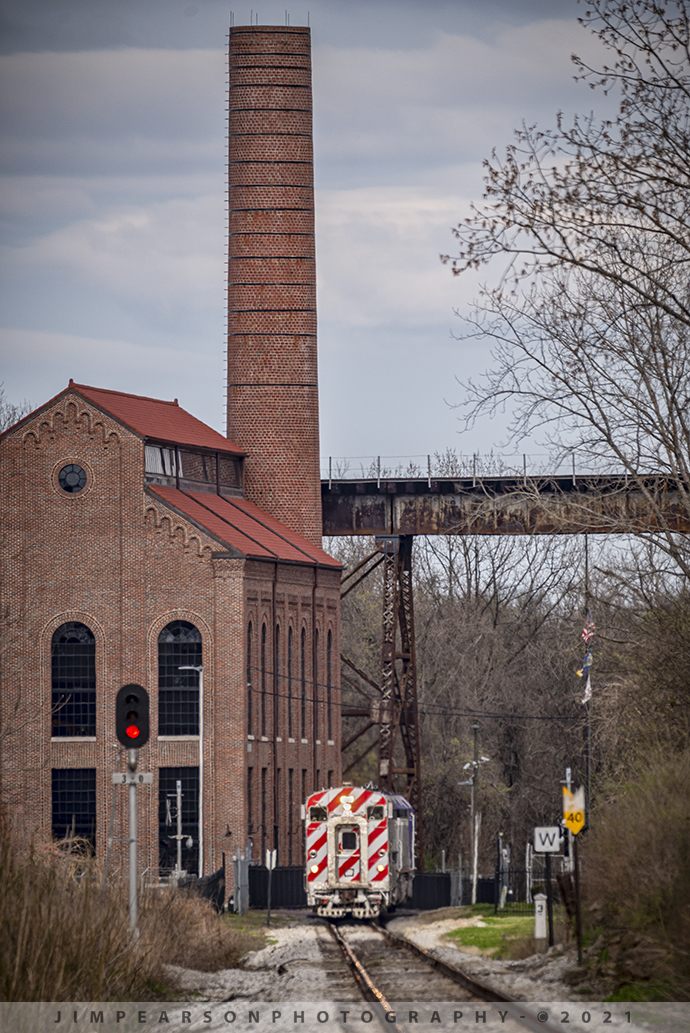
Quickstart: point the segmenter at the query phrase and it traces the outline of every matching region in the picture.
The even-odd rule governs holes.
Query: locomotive
[[[367,787],[346,785],[313,793],[302,807],[306,836],[306,859],[305,886],[308,904],[321,916],[333,918],[349,915],[356,918],[369,919],[411,898],[414,873],[415,843],[415,818],[413,809],[406,798]]]

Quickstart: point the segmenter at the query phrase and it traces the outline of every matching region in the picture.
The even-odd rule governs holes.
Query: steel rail
[[[358,983],[365,1000],[381,1004],[385,1011],[390,1015],[394,1015],[394,1010],[383,994],[375,985],[367,972],[335,924],[329,922],[328,927],[344,954],[353,971],[354,976]],[[405,1033],[404,1027],[396,1022],[394,1028],[401,1033]]]
[[[528,1003],[517,1002],[500,991],[477,980],[439,958],[424,948],[403,937],[389,931],[382,922],[378,921],[367,923],[382,933],[386,940],[415,954],[440,971],[468,992],[486,1003],[505,1004],[507,1013],[516,1023],[533,1032],[555,1033],[562,1028],[549,1020],[538,1018],[536,1012],[531,1011]],[[328,928],[343,952],[352,970],[365,1000],[380,1003],[387,1013],[392,1015],[396,1012],[373,981],[334,922],[328,922]],[[401,1033],[405,1033],[405,1028],[398,1023],[393,1027]],[[390,1019],[386,1024],[394,1025]]]
[[[500,991],[477,980],[432,954],[427,950],[405,938],[393,933],[379,920],[377,924],[384,936],[391,942],[408,949],[438,968],[446,975],[464,988],[489,1003],[506,1003],[510,1017],[533,1032],[539,1030],[548,1033],[556,1033],[562,1028],[547,1020],[538,1019],[536,1013],[530,1013],[528,1007],[507,996]]]

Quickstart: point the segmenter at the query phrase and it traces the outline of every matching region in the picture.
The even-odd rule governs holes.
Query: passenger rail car
[[[415,820],[413,808],[404,797],[366,788],[347,785],[313,793],[303,806],[306,838],[306,860],[305,883],[308,904],[321,916],[334,918],[347,915],[367,919],[411,899],[414,870],[415,844]]]

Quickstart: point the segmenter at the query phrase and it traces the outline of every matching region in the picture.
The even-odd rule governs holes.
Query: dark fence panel
[[[413,909],[430,910],[449,906],[451,897],[451,880],[450,873],[418,873],[414,875],[412,899],[410,905]]]
[[[495,900],[495,881],[494,877],[483,877],[479,876],[477,880],[477,887],[476,902],[483,904],[493,904]],[[463,879],[463,892],[462,901],[463,905],[470,904],[472,897],[472,878]]]
[[[200,879],[195,876],[180,879],[178,885],[180,889],[184,889],[193,894],[209,900],[219,913],[223,910],[225,899],[225,869],[221,868],[214,873]]]
[[[271,886],[271,908],[292,907],[304,907],[307,903],[306,892],[304,888],[304,868],[300,866],[275,867],[272,873]],[[249,865],[249,907],[264,909],[268,907],[268,869],[264,866]]]

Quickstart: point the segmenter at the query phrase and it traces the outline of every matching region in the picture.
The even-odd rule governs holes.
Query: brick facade
[[[338,665],[332,660],[332,738],[314,742],[312,678],[314,630],[319,636],[320,726],[326,728],[326,642],[330,630],[334,658],[339,655],[339,568],[234,556],[204,529],[160,502],[144,485],[145,439],[70,389],[0,438],[3,546],[2,593],[3,634],[2,727],[12,731],[3,742],[1,800],[11,819],[51,837],[51,769],[96,769],[96,852],[104,856],[113,791],[110,774],[117,769],[114,699],[121,685],[136,681],[150,690],[152,739],[140,754],[140,769],[154,772],[154,785],[139,788],[140,870],[158,868],[158,768],[198,766],[198,737],[158,737],[158,635],[171,620],[187,620],[201,631],[205,677],[204,792],[205,872],[219,867],[222,852],[245,848],[251,831],[255,857],[263,843],[273,847],[275,806],[278,810],[279,863],[301,861],[300,806],[304,776],[308,792],[339,768],[340,719]],[[94,737],[51,738],[51,640],[57,627],[76,620],[91,629],[96,643],[96,733]],[[249,622],[256,629],[266,626],[264,689],[268,717],[264,736],[247,732],[247,635]],[[306,631],[307,735],[288,735],[287,639],[293,629],[292,720],[296,729],[301,631]],[[84,490],[68,495],[58,484],[59,470],[76,463],[88,474]],[[262,814],[258,795],[253,797],[254,815],[248,815],[248,768],[266,785]],[[117,791],[115,838],[127,836],[126,790]],[[254,652],[253,693],[260,696],[261,657]],[[122,871],[126,844],[115,843],[112,865]],[[277,684],[273,672],[276,627],[280,652]],[[292,814],[288,813],[288,782],[292,782]]]
[[[321,541],[317,360],[316,289],[312,133],[310,29],[300,27],[242,26],[231,29],[229,53],[229,163],[228,332],[228,436],[247,450],[245,490],[248,498],[316,544]]]

